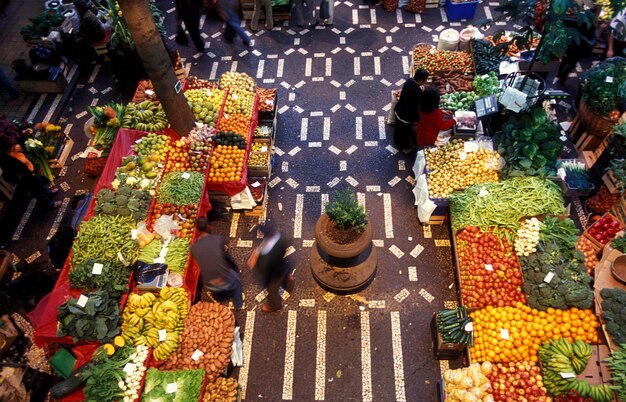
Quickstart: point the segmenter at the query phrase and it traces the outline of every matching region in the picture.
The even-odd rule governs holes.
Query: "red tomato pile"
[[[525,362],[511,362],[493,364],[493,368],[487,376],[491,383],[493,391],[493,396],[495,401],[526,401],[530,402],[547,400],[547,390],[543,387],[543,383],[540,368],[533,363]]]
[[[194,204],[188,204],[183,206],[179,206],[167,203],[169,204],[155,204],[150,222],[148,226],[151,231],[155,222],[163,215],[172,215],[173,220],[177,222],[179,229],[177,236],[180,238],[189,238],[192,236],[194,229],[195,221],[197,217],[197,206]]]
[[[417,46],[413,51],[413,57],[415,68],[423,68],[432,74],[436,72],[447,71],[453,71],[457,70],[466,73],[472,73],[473,69],[471,56],[469,52],[440,50],[436,49],[432,50],[430,46]]]
[[[464,305],[468,307],[477,307],[482,308],[488,305],[501,307],[506,306],[513,306],[518,302],[526,303],[526,297],[522,291],[523,277],[519,262],[511,245],[506,239],[501,239],[495,234],[481,231],[478,227],[468,226],[457,234],[457,247],[461,281],[461,289]]]
[[[600,243],[604,245],[614,238],[617,233],[622,229],[622,225],[614,218],[610,215],[606,215],[597,221],[588,229],[588,233],[596,240]]]
[[[570,390],[567,394],[558,396],[554,399],[555,401],[556,402],[593,402],[593,399],[589,397],[583,398],[574,390]]]

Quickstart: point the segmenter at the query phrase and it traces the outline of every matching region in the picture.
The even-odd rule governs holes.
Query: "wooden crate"
[[[622,195],[614,205],[614,206],[609,209],[609,213],[610,213],[622,222],[626,222],[626,199],[624,195]]]
[[[433,215],[431,216],[429,221],[428,222],[429,225],[443,225],[446,221],[448,217],[448,214],[444,214],[446,215]]]
[[[607,142],[606,138],[600,138],[593,135],[585,131],[578,138],[575,143],[575,147],[579,155],[583,151],[594,151],[603,146],[606,147],[606,142]]]
[[[599,148],[594,151],[583,151],[582,154],[583,159],[585,162],[585,168],[588,170],[592,168],[600,157],[606,148],[607,143],[606,142],[599,147]]]
[[[64,166],[69,155],[74,145],[74,141],[70,138],[66,136],[66,140],[63,146],[63,150],[57,159],[50,159],[50,168],[60,168]]]
[[[262,204],[261,204],[250,210],[245,210],[244,212],[244,216],[255,217],[262,217],[266,212],[266,210],[268,202],[268,195],[267,188],[266,186],[266,191],[263,200]]]
[[[621,192],[620,186],[617,179],[614,175],[612,171],[613,170],[608,170],[602,177],[603,182],[607,188],[610,194],[620,194]]]

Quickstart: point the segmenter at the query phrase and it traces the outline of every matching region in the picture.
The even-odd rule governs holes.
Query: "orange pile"
[[[246,151],[235,146],[218,145],[215,148],[211,157],[209,175],[209,182],[221,182],[240,181],[243,164]]]
[[[239,114],[232,114],[228,115],[224,115],[219,123],[219,131],[231,131],[240,134],[245,138],[247,138],[250,130],[250,117]]]
[[[474,360],[480,362],[484,361],[497,362],[538,361],[537,352],[543,340],[564,338],[570,341],[581,340],[590,343],[598,343],[597,329],[600,325],[593,311],[574,308],[567,310],[561,310],[550,308],[545,312],[537,310],[518,302],[515,307],[496,307],[488,306],[484,309],[478,310],[470,314],[474,321],[474,346],[470,348],[471,355]],[[501,329],[506,329],[509,333],[508,340],[502,338]]]

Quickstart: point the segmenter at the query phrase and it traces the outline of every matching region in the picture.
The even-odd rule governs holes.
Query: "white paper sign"
[[[470,322],[465,325],[464,330],[467,332],[473,332],[473,322]]]
[[[562,167],[557,170],[557,175],[562,179],[560,180],[565,180],[566,174],[565,170]]]
[[[199,360],[204,354],[203,352],[197,349],[196,349],[191,356],[191,359],[195,361]]]
[[[267,152],[268,149],[267,146],[262,146],[261,148],[261,152]]]
[[[190,177],[190,173],[188,172],[183,172],[181,175],[182,178],[185,179],[189,179]]]
[[[127,373],[128,374],[133,373],[135,370],[136,372],[136,366],[134,363],[130,362],[124,366],[123,371]]]
[[[150,89],[147,89],[143,92],[146,94],[150,96],[155,94],[155,92],[154,91]]]
[[[560,375],[563,378],[576,378],[576,376],[575,374],[570,372],[571,373],[565,373],[561,372]]]
[[[502,328],[500,330],[500,334],[502,339],[507,340],[509,339],[509,333],[508,329]]]
[[[94,263],[92,270],[92,274],[95,275],[99,275],[102,273],[103,265],[104,264],[98,263]]]
[[[550,283],[554,276],[554,273],[552,272],[550,272],[545,276],[544,280],[545,281],[543,282]]]
[[[477,151],[479,148],[479,147],[476,142],[472,141],[467,141],[465,142],[464,143],[464,152],[469,153]]]
[[[168,252],[168,247],[166,246],[164,246],[161,250],[159,254],[159,257],[161,257],[165,258]]]
[[[179,213],[178,216],[180,220],[184,222],[185,221],[187,220],[182,216],[183,215]]]
[[[120,251],[119,253],[118,251],[117,256],[118,258],[122,264],[126,266],[130,265],[130,264],[125,258]]]
[[[483,186],[480,190],[478,195],[482,198],[488,196],[489,194],[488,190],[484,187]]]
[[[166,393],[170,394],[171,393],[176,393],[178,389],[177,387],[177,383],[173,382],[175,383],[170,383],[166,385]]]
[[[88,301],[88,297],[82,294],[81,294],[78,299],[77,301],[77,305],[83,309]]]
[[[493,266],[490,264],[485,264],[485,269],[488,271],[493,271]]]
[[[160,329],[158,332],[159,341],[162,342],[166,340],[166,337],[167,333],[166,329]]]
[[[459,159],[462,160],[466,160],[467,158],[467,154],[463,151],[459,153]]]
[[[605,80],[606,83],[613,83],[614,80],[612,76],[607,76]]]
[[[153,262],[157,264],[164,264],[165,262],[165,258],[163,257],[158,257],[153,259]]]
[[[256,181],[250,185],[252,186],[250,187],[256,188],[262,185],[257,181]]]
[[[131,232],[131,239],[136,240],[138,237],[138,233],[139,233],[137,229],[132,229]]]

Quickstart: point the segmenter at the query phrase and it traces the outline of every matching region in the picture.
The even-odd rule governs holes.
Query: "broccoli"
[[[119,206],[117,210],[117,214],[121,216],[130,216],[132,215],[132,211],[126,206]]]
[[[539,285],[539,296],[544,298],[547,299],[553,297],[553,290],[550,288],[546,286]]]
[[[568,296],[567,296],[570,291],[566,283],[562,283],[558,285],[556,290],[559,295],[563,296],[567,299]]]
[[[115,215],[116,213],[116,208],[114,204],[110,203],[106,203],[102,205],[101,210],[102,213],[108,215]]]
[[[116,192],[116,196],[117,195],[131,196],[132,192],[132,188],[128,186],[120,186]]]
[[[535,290],[535,286],[529,281],[524,281],[523,286],[522,284],[522,289],[524,293],[524,294],[529,295]]]
[[[98,194],[98,200],[99,204],[100,202],[104,203],[112,201],[115,195],[110,189],[106,188],[103,188]]]
[[[128,202],[128,197],[124,195],[117,195],[115,198],[115,202],[118,207],[122,206],[126,206]]]
[[[138,211],[140,207],[140,203],[138,200],[134,199],[130,199],[127,203],[126,206],[132,211]]]
[[[581,300],[569,303],[568,303],[570,307],[575,307],[581,309],[588,309],[592,307],[593,303],[593,293],[590,292],[587,296],[587,297]]]
[[[535,295],[529,294],[527,297],[527,301],[528,305],[534,308],[534,307],[538,305],[537,297]]]

